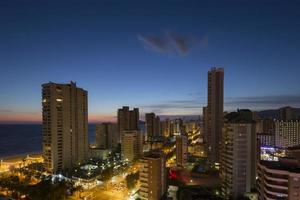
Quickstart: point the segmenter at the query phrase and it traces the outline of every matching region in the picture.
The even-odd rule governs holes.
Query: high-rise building
[[[146,113],[145,116],[145,122],[147,137],[148,138],[155,136],[155,114],[153,113]]]
[[[155,130],[154,128],[156,136],[162,136],[161,132],[160,117],[158,116],[156,116],[155,121]]]
[[[273,119],[258,119],[260,120],[256,120],[256,130],[258,134],[264,134],[275,135],[275,124]]]
[[[182,132],[183,128],[183,123],[182,119],[178,118],[180,119],[175,119],[170,121],[170,133],[173,135],[178,135]]]
[[[145,114],[146,130],[148,140],[161,135],[160,126],[160,118],[153,113],[147,113]]]
[[[186,133],[193,133],[197,131],[198,129],[199,131],[199,123],[200,122],[191,120],[189,121],[183,122],[183,128]]]
[[[139,109],[137,108],[132,109],[134,110],[129,110],[129,107],[125,106],[123,108],[119,109],[118,110],[118,127],[119,133],[121,140],[122,158],[131,162],[139,158],[139,157],[142,153],[143,149],[142,143],[143,139],[141,133],[139,129]]]
[[[225,120],[222,137],[221,162],[221,177],[222,195],[227,198],[232,196],[235,199],[240,196],[247,192],[251,192],[251,189],[255,187],[256,163],[256,148],[257,150],[256,142],[256,138],[255,123],[252,119],[252,112],[249,110],[237,110],[239,111],[230,113],[225,116]]]
[[[118,109],[118,125],[119,137],[121,140],[121,134],[123,131],[134,130],[139,130],[139,109],[137,108],[132,109],[134,110],[129,110],[129,107],[127,106],[123,106],[122,108]]]
[[[96,148],[107,149],[112,149],[116,147],[117,147],[119,141],[118,138],[118,131],[117,124],[113,123],[103,123],[101,124],[97,124],[96,127],[96,135],[95,142]]]
[[[209,144],[208,145],[209,138],[208,127],[207,129],[209,121],[208,116],[208,112],[207,107],[203,107],[202,110],[202,128],[203,142],[205,150],[205,153],[208,154],[209,147],[210,148],[211,148]]]
[[[139,194],[141,199],[146,200],[157,200],[162,198],[162,197],[166,191],[166,172],[165,159],[166,161],[165,155],[161,152],[150,152],[149,154],[140,159],[140,173],[139,177],[140,183],[140,187]]]
[[[121,143],[122,159],[127,161],[132,162],[138,159],[142,154],[142,150],[143,150],[141,134],[140,134],[139,130],[132,130],[130,131],[123,131],[122,134],[122,141]]]
[[[176,162],[177,166],[182,167],[187,163],[188,155],[188,139],[186,135],[177,135],[176,138]]]
[[[257,137],[259,144],[260,147],[267,147],[265,146],[274,147],[275,145],[275,135],[273,134],[257,133]]]
[[[257,119],[256,122],[256,127],[257,137],[259,141],[259,145],[262,146],[275,146],[275,125],[274,120],[270,119]]]
[[[161,129],[161,135],[165,137],[170,137],[170,123],[169,119],[165,119],[167,120],[161,121],[160,125],[161,123],[160,127],[161,127],[160,131]]]
[[[285,148],[299,145],[300,143],[300,122],[296,120],[294,121],[276,121],[275,124],[275,145],[276,147]]]
[[[289,200],[300,200],[300,167],[298,163],[294,162],[289,159],[285,160],[286,159],[281,159],[278,161],[265,161],[263,160],[259,161],[257,170],[258,172],[258,179],[257,183],[258,197],[259,200]]]
[[[60,171],[73,167],[76,164],[84,162],[87,158],[88,152],[88,110],[87,91],[80,88],[76,87],[76,83],[72,82],[69,84],[59,84],[50,82],[42,85],[42,103],[43,111],[42,116],[43,120],[42,127],[43,140],[42,143],[43,149],[44,165],[47,170],[54,173]]]
[[[287,121],[296,120],[296,109],[288,106],[286,107],[284,107],[279,109],[280,113],[280,120]]]
[[[208,73],[208,89],[207,114],[207,119],[206,129],[207,133],[206,134],[207,138],[206,140],[208,145],[207,146],[208,160],[212,163],[219,163],[219,152],[220,142],[223,124],[223,115],[224,83],[224,72],[223,68],[212,68]]]

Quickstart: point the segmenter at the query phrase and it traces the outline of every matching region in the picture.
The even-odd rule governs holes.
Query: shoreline
[[[8,161],[19,160],[23,158],[26,158],[27,156],[28,155],[32,157],[38,157],[42,155],[42,152],[40,151],[36,152],[29,152],[21,154],[12,155],[6,156],[0,156],[0,160],[4,161],[4,162]]]

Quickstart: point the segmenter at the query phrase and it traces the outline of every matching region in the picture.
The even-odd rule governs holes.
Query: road
[[[126,186],[125,177],[126,177],[124,174],[134,173],[138,171],[138,164],[135,164],[129,168],[124,173],[115,176],[101,186],[99,186],[93,189],[85,191],[81,193],[81,197],[85,196],[89,200],[125,200],[129,199],[131,190],[129,192]],[[75,200],[76,199],[80,199],[74,195],[74,196],[69,199]]]

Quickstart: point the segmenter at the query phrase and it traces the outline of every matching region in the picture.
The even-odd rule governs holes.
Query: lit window
[[[59,99],[56,99],[57,102],[62,102],[64,100],[57,98]]]

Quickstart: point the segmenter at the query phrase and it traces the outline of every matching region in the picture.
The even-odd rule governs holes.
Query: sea
[[[37,153],[42,151],[42,125],[34,124],[9,124],[5,125],[0,123],[0,159],[13,156],[20,155],[24,155],[32,153]],[[89,143],[93,143],[95,136],[95,124],[89,124],[88,131]]]

